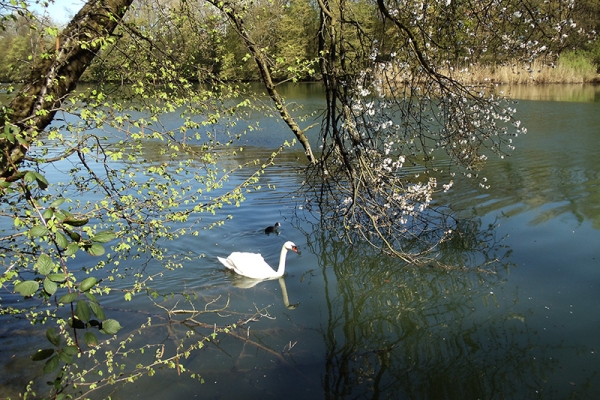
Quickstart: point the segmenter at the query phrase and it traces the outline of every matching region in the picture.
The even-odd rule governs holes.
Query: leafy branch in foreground
[[[259,190],[259,178],[284,147],[262,160],[247,160],[225,171],[217,166],[220,156],[234,152],[233,145],[246,131],[255,128],[243,119],[254,108],[237,83],[203,86],[180,75],[180,61],[173,55],[173,44],[150,37],[140,40],[140,33],[119,25],[117,17],[116,36],[104,30],[97,46],[87,41],[78,42],[82,48],[94,49],[98,56],[121,53],[133,64],[149,61],[151,68],[125,69],[130,86],[115,85],[109,82],[60,95],[60,101],[46,102],[55,95],[48,93],[38,111],[49,118],[39,120],[23,114],[21,93],[16,94],[10,108],[3,108],[1,132],[3,172],[0,182],[2,207],[0,214],[0,261],[6,268],[0,279],[3,292],[1,315],[22,317],[45,328],[47,344],[31,356],[33,360],[44,362],[43,372],[55,374],[48,395],[57,398],[86,393],[96,388],[134,379],[139,374],[152,373],[154,367],[178,365],[180,358],[201,347],[202,341],[178,349],[175,356],[153,360],[132,368],[127,359],[127,343],[136,340],[144,342],[143,329],[137,330],[104,305],[106,295],[122,293],[124,302],[134,301],[139,293],[148,292],[153,278],[183,266],[189,255],[171,255],[168,250],[169,241],[221,225],[229,216],[218,213],[224,205],[241,205],[247,191]],[[94,377],[93,384],[85,383],[84,359],[105,367]],[[127,336],[116,350],[113,344],[122,329]],[[126,379],[119,374],[122,367],[133,372]],[[235,183],[228,183],[232,175],[242,176]],[[53,126],[43,126],[55,116]],[[38,84],[53,85],[50,80]],[[29,390],[41,390],[32,384]],[[48,67],[44,61],[37,68]],[[141,343],[140,350],[150,349]]]
[[[64,183],[49,183],[41,173],[23,175],[5,188],[5,199],[14,207],[3,211],[4,222],[10,219],[14,233],[0,239],[6,252],[3,258],[14,266],[1,277],[3,288],[16,292],[26,299],[25,308],[18,309],[9,304],[1,310],[3,314],[23,314],[33,321],[56,326],[47,329],[46,337],[53,347],[45,348],[33,355],[33,360],[45,360],[44,373],[55,371],[63,364],[53,385],[56,394],[61,394],[70,386],[77,369],[72,362],[74,354],[107,355],[106,341],[99,340],[95,330],[113,337],[122,327],[117,319],[107,317],[101,305],[101,296],[114,291],[111,282],[132,277],[131,288],[124,290],[124,300],[132,300],[136,294],[148,290],[149,278],[146,266],[160,262],[167,271],[182,266],[181,261],[167,256],[164,242],[221,224],[225,218],[214,215],[225,203],[239,205],[244,199],[244,192],[253,188],[265,168],[273,164],[282,147],[266,160],[253,160],[227,171],[220,171],[210,164],[217,155],[180,160],[182,153],[171,152],[164,160],[176,159],[149,166],[136,159],[152,153],[153,145],[128,138],[108,147],[96,138],[90,142],[92,147],[82,147],[64,160],[51,163],[55,168],[73,174],[73,179]],[[197,156],[204,154],[205,145],[191,145],[170,140],[170,144]],[[82,202],[75,194],[81,190],[103,196],[103,200]],[[142,258],[147,258],[132,275],[118,266]],[[229,176],[238,172],[248,175],[230,189],[224,186]],[[131,145],[137,152],[127,155],[127,162],[120,161]],[[45,168],[37,157],[36,168],[41,171]],[[106,384],[114,384],[119,379],[100,380]],[[71,166],[77,162],[84,168],[75,170]],[[27,209],[18,200],[27,197]],[[118,161],[108,162],[116,153]],[[202,214],[210,215],[204,224]],[[100,259],[96,263],[89,256]],[[130,337],[137,337],[138,333],[131,333]]]
[[[196,296],[188,293],[160,295],[155,291],[149,290],[148,298],[160,312],[141,312],[147,319],[116,344],[112,338],[101,343],[97,347],[77,355],[74,348],[65,347],[59,351],[48,349],[37,352],[33,359],[65,359],[78,368],[63,368],[59,375],[62,381],[54,383],[60,396],[67,387],[72,388],[69,395],[73,398],[86,398],[91,395],[105,395],[114,385],[130,383],[147,376],[152,377],[161,369],[175,370],[178,375],[185,375],[203,382],[201,373],[188,365],[195,352],[205,349],[213,342],[213,348],[219,351],[221,336],[228,336],[249,346],[257,348],[275,357],[284,364],[293,365],[282,353],[265,345],[251,336],[251,324],[264,318],[273,319],[266,308],[258,309],[253,313],[241,314],[229,310],[229,299],[222,301],[220,296],[206,302],[202,310],[195,307]],[[224,324],[208,323],[199,321],[198,316],[213,315],[221,319],[235,320]],[[54,331],[48,331],[46,337],[54,343],[61,342]],[[177,308],[181,301],[188,303],[189,308]],[[104,346],[112,349],[99,355],[98,351]],[[132,310],[119,310],[124,314],[137,313]],[[161,338],[160,342],[153,342],[151,338]],[[128,360],[135,359],[139,361],[135,365]],[[163,301],[159,303],[155,298],[161,296]],[[238,358],[244,358],[243,352]],[[31,389],[29,393],[36,394]],[[171,305],[165,306],[168,301]],[[163,340],[166,334],[167,340]]]

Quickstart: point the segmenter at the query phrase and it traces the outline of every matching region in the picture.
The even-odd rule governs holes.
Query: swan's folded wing
[[[233,252],[228,256],[227,260],[234,265],[238,267],[243,268],[255,266],[262,266],[266,264],[264,259],[261,254],[245,252]]]
[[[268,279],[275,276],[275,271],[267,264],[262,256],[256,253],[234,252],[228,257],[226,266],[236,272],[237,274],[256,279]]]
[[[221,257],[217,257],[220,262],[226,267],[230,269],[232,269],[235,267],[230,263],[229,259],[226,259]]]

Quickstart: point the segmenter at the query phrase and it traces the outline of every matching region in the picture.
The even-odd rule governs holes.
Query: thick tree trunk
[[[133,0],[89,0],[57,38],[56,47],[48,51],[48,57],[38,59],[29,78],[10,104],[11,113],[8,117],[9,123],[19,128],[22,141],[12,143],[6,139],[0,139],[0,178],[7,178],[16,173],[19,164],[25,156],[29,146],[36,136],[47,127],[64,100],[75,87],[83,73],[90,64],[106,38],[112,34]]]

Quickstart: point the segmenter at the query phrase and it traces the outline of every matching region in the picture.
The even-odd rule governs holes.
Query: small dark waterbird
[[[277,233],[278,235],[278,228],[280,227],[280,223],[278,222],[277,222],[273,225],[275,226],[270,226],[265,229],[265,234],[269,235],[269,234],[273,233]]]

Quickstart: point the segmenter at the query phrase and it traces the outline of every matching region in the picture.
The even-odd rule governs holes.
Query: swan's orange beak
[[[292,252],[293,251],[300,255],[301,253],[299,249],[298,250],[297,246],[293,246],[292,248]]]

